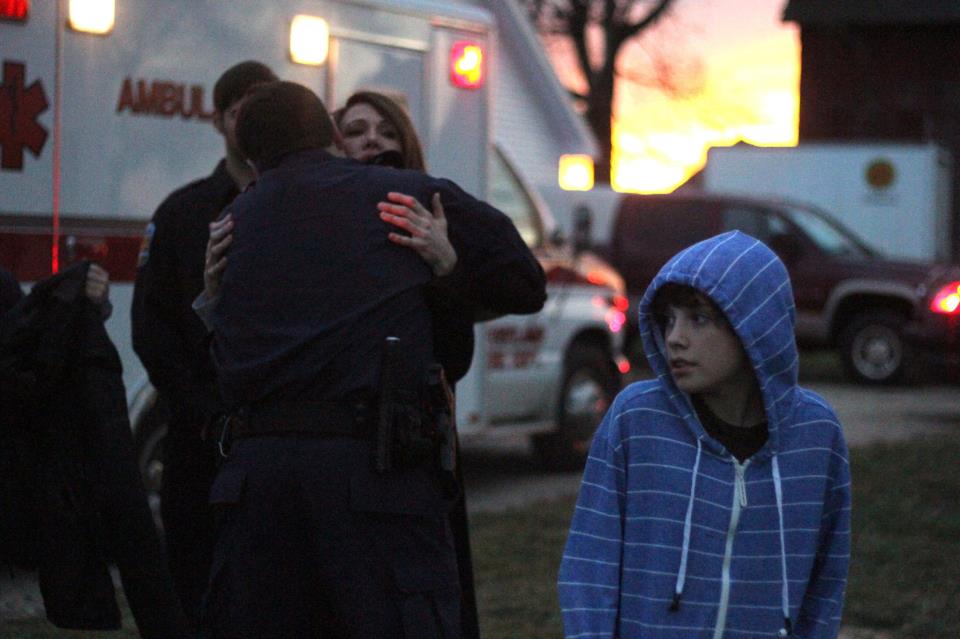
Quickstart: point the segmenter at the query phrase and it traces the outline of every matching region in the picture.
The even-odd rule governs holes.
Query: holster
[[[391,336],[385,341],[379,398],[379,416],[376,430],[373,465],[377,472],[382,473],[397,469],[431,466],[442,471],[453,472],[455,468],[456,450],[456,437],[454,421],[453,397],[440,366],[434,364],[429,371],[426,387],[414,388],[402,384],[399,373],[400,340]]]
[[[457,440],[455,397],[450,386],[447,381],[444,370],[440,364],[434,364],[429,368],[428,379],[428,392],[430,411],[439,440],[438,463],[439,469],[444,472],[456,473],[457,447]]]

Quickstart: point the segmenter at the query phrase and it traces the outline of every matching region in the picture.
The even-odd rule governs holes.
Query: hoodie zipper
[[[731,584],[730,572],[734,539],[737,529],[742,509],[748,506],[747,495],[745,483],[745,471],[751,460],[748,460],[741,465],[734,457],[733,462],[735,474],[732,511],[726,539],[725,550],[722,569],[722,576],[721,591],[718,614],[714,632],[713,639],[721,639],[724,633],[727,614],[728,610]]]

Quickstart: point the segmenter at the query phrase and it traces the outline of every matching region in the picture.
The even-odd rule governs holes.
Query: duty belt
[[[372,436],[377,420],[376,406],[363,402],[350,403],[346,402],[313,402],[304,404],[279,404],[241,409],[229,417],[227,424],[230,438],[239,438],[268,435],[301,433],[325,436],[343,436],[364,438]]]

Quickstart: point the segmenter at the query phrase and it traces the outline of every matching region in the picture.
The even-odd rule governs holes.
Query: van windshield
[[[794,204],[786,204],[783,209],[784,215],[794,224],[798,227],[823,251],[833,256],[861,258],[873,256],[875,252],[849,230],[842,226],[837,222],[818,210]]]

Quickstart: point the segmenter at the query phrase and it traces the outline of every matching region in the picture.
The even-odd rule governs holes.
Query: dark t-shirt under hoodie
[[[734,425],[720,419],[699,396],[693,395],[691,400],[702,425],[708,434],[719,442],[741,463],[759,451],[767,441],[768,434],[766,421],[746,427]]]

